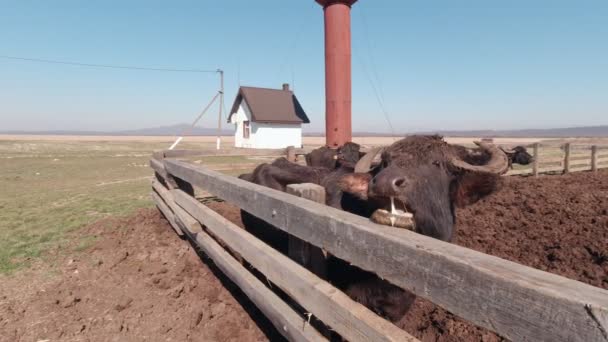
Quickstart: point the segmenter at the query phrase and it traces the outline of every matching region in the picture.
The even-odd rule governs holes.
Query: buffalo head
[[[528,153],[525,147],[521,146],[517,146],[512,149],[502,149],[507,155],[511,164],[527,165],[533,162],[534,160],[533,156]]]
[[[306,155],[305,158],[307,166],[316,167],[323,167],[332,170],[341,166],[354,166],[359,160],[361,155],[360,150],[360,145],[350,142],[349,142],[337,149],[333,149],[326,146],[316,149]]]
[[[347,175],[340,180],[340,187],[344,191],[367,201],[378,210],[373,216],[391,215],[395,209],[412,217],[416,232],[446,241],[452,240],[455,218],[455,207],[467,205],[492,192],[497,188],[499,176],[508,170],[509,163],[505,153],[490,143],[480,142],[477,150],[468,150],[461,146],[447,144],[440,136],[411,136],[394,143],[380,151],[373,151],[361,159],[356,168],[357,172]]]

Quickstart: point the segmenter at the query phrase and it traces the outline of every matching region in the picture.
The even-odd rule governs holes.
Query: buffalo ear
[[[344,192],[351,194],[356,197],[360,199],[366,200],[367,198],[369,181],[372,179],[372,175],[365,173],[353,173],[342,176],[338,182],[338,187]]]
[[[452,199],[456,206],[461,208],[474,203],[496,191],[501,187],[502,183],[501,177],[497,174],[466,172],[460,176],[451,184],[451,193]]]

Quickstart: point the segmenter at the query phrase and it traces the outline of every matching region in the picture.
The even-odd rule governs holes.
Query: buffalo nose
[[[371,192],[378,196],[387,197],[391,196],[395,196],[401,193],[408,183],[406,177],[393,173],[381,172],[373,178],[370,185],[371,187]]]
[[[406,183],[406,181],[405,177],[400,177],[393,179],[392,184],[392,186],[397,190],[400,188],[404,187]]]

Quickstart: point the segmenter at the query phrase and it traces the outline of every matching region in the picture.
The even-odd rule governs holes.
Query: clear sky
[[[389,128],[377,98],[383,99],[384,107],[397,132],[429,130],[541,128],[608,124],[608,0],[520,0],[498,1],[476,0],[360,0],[353,8],[353,130],[387,132]],[[324,84],[323,19],[321,7],[312,0],[150,1],[0,1],[0,55],[89,63],[152,67],[210,69],[223,68],[226,73],[226,108],[230,108],[239,84],[279,88],[283,82],[294,83],[296,93],[312,121],[306,131],[322,131],[324,124]],[[123,130],[191,122],[217,90],[218,78],[213,74],[178,73],[90,68],[0,59],[0,130]],[[215,110],[202,120],[202,126],[215,127],[218,115]]]

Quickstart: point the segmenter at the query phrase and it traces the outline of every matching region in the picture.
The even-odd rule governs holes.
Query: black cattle
[[[509,161],[505,153],[490,143],[480,143],[477,150],[468,150],[460,146],[447,144],[440,136],[412,136],[401,140],[384,149],[372,151],[362,158],[357,145],[353,144],[339,151],[322,148],[312,152],[307,158],[307,163],[315,166],[301,166],[281,158],[270,164],[263,164],[257,167],[252,174],[242,175],[242,179],[284,192],[288,184],[313,183],[322,185],[326,190],[326,204],[366,217],[380,217],[390,215],[391,200],[401,211],[413,214],[414,229],[419,233],[446,241],[452,240],[455,221],[455,208],[472,203],[494,191],[498,187],[500,176],[509,168]],[[329,280],[354,298],[375,311],[394,321],[407,311],[413,296],[373,275],[351,266],[340,260],[332,258],[329,263]],[[263,221],[243,211],[242,217],[245,228],[285,253],[287,245],[287,235]],[[388,218],[382,222],[392,221]]]
[[[507,149],[501,148],[502,150],[507,156],[509,160],[509,167],[511,168],[513,164],[528,165],[534,161],[534,157],[528,153],[526,148],[522,146],[517,146],[512,149]]]

